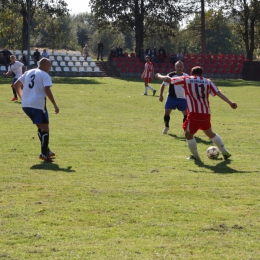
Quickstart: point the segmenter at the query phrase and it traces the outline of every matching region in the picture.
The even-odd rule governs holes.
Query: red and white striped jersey
[[[153,66],[152,62],[150,61],[148,62],[146,62],[144,66],[144,71],[143,78],[152,78],[154,69]]]
[[[209,94],[213,95],[214,97],[218,91],[219,93],[219,90],[215,84],[209,79],[203,78],[205,77],[193,76],[189,76],[187,77],[182,77],[172,78],[171,83],[172,84],[176,85],[180,85],[185,88],[184,89],[186,98],[187,108],[187,112],[190,113],[202,114],[206,115],[210,115],[210,111]]]

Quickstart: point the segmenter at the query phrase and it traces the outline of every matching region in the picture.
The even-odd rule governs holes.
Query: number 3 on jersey
[[[30,79],[31,77],[31,84],[30,82],[29,87],[30,89],[34,87],[34,85],[35,81],[34,83],[35,75],[34,73],[33,75],[31,75]]]
[[[203,84],[197,85],[199,84],[195,84],[195,86],[196,92],[199,97],[203,99],[205,99],[205,86]]]

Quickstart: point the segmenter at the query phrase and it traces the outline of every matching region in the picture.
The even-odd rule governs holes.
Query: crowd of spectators
[[[119,57],[124,57],[124,53],[122,47],[120,46],[116,46],[118,47],[114,47],[110,50],[109,55],[109,61],[112,61],[114,57],[121,58]]]

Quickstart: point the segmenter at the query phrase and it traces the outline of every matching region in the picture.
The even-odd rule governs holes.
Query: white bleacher
[[[58,67],[56,66],[58,66],[58,62],[54,60],[53,62],[52,60],[52,66]]]
[[[55,71],[60,72],[62,71],[61,67],[55,67]]]
[[[27,50],[24,50],[23,52],[26,56],[28,52],[27,51]]]
[[[72,51],[68,51],[68,56],[74,56],[74,53]]]
[[[94,67],[94,72],[100,72],[100,71],[99,67]]]
[[[90,66],[92,67],[96,67],[96,66],[95,62],[90,62]]]
[[[75,66],[80,67],[81,66],[81,62],[77,61],[75,62]]]
[[[91,67],[86,67],[86,72],[92,72],[93,71]]]
[[[15,53],[17,55],[21,55],[22,54],[20,50],[16,50]]]
[[[68,62],[68,66],[72,67],[73,65],[74,67],[74,62],[70,61]]]
[[[53,55],[58,56],[59,54],[59,52],[58,51],[54,51],[53,54]]]
[[[60,64],[61,67],[65,67],[66,65],[67,64],[63,61],[61,61]]]
[[[56,60],[59,61],[63,61],[63,60],[62,56],[57,56]]]
[[[53,66],[52,68],[51,66],[50,71],[54,71]]]
[[[91,57],[87,57],[87,61],[90,62],[92,61],[92,58]]]
[[[79,67],[79,72],[85,72],[85,68],[83,67]]]
[[[52,55],[50,55],[49,58],[50,61],[55,61],[55,57]]]
[[[4,66],[0,66],[0,70],[2,71],[6,71],[6,67]]]
[[[70,71],[69,67],[64,67],[63,70],[65,72],[69,72]]]
[[[66,56],[68,54],[64,51],[62,51],[61,54],[61,56]]]
[[[30,65],[35,65],[35,61],[31,60],[30,61]]]
[[[65,56],[64,59],[64,61],[70,61],[70,57],[69,56]]]
[[[85,61],[84,57],[79,57],[79,59],[77,60],[81,61]]]
[[[77,51],[76,50],[75,56],[82,56],[81,52]]]
[[[89,63],[87,62],[83,62],[83,66],[86,66],[84,67],[89,66]]]
[[[78,61],[78,58],[76,56],[72,56],[72,59],[70,60],[74,61]]]
[[[78,72],[78,71],[77,67],[72,67],[71,70],[73,72]]]

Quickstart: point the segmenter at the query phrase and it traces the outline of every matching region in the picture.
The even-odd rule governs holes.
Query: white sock
[[[145,87],[144,94],[148,94],[148,87]]]
[[[197,144],[195,138],[194,138],[190,140],[187,140],[187,144],[189,149],[193,156],[197,158],[199,156],[197,148]]]
[[[222,141],[222,140],[218,134],[217,133],[215,137],[211,139],[212,141],[218,148],[223,154],[227,153],[227,151]]]
[[[149,85],[148,84],[148,88],[153,91],[155,90]]]

